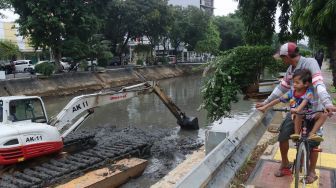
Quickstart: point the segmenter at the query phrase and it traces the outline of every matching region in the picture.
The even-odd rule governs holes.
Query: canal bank
[[[138,75],[141,75],[148,80],[157,80],[188,75],[195,73],[199,73],[203,70],[200,65],[190,65],[186,64],[184,65],[172,65],[144,67],[125,68],[123,69],[107,70],[103,72],[75,72],[58,74],[45,78],[38,77],[32,78],[13,79],[9,80],[0,81],[0,96],[21,95],[55,96],[68,95],[84,91],[107,89],[141,82],[141,80]]]

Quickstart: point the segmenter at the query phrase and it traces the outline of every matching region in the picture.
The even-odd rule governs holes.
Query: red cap
[[[297,50],[297,46],[296,44],[292,42],[290,42],[283,44],[280,48],[279,54],[280,56],[282,55],[286,55],[286,56],[297,53],[298,52]]]

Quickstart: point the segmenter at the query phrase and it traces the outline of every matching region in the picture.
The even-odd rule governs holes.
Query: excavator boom
[[[50,124],[54,126],[58,129],[64,139],[67,135],[71,132],[79,128],[79,127],[93,112],[94,108],[117,102],[135,97],[144,92],[154,92],[161,100],[167,107],[177,119],[177,123],[184,129],[198,129],[198,122],[197,118],[190,118],[185,115],[172,101],[155,82],[149,82],[145,82],[127,87],[124,87],[118,91],[101,92],[93,94],[84,95],[73,98],[59,114],[55,118],[51,120]]]
[[[188,129],[195,130],[199,129],[198,120],[198,118],[196,117],[187,117],[180,109],[171,99],[170,97],[169,97],[164,93],[162,88],[156,83],[152,86],[153,88],[153,92],[157,95],[170,111],[176,118],[177,119],[177,123],[181,126],[182,129]]]
[[[55,117],[57,118],[52,119],[50,124],[56,127],[61,133],[62,137],[67,136],[72,130],[76,130],[85,120],[89,115],[93,113],[94,108],[121,101],[132,98],[138,95],[142,92],[151,90],[151,84],[147,82],[139,84],[128,87],[125,87],[117,91],[101,92],[93,94],[78,96],[72,99],[60,113]],[[81,117],[75,122],[72,122],[83,113],[87,113]]]

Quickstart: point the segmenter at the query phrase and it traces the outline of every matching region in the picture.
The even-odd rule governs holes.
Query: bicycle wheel
[[[306,146],[304,142],[302,142],[299,146],[295,162],[295,188],[298,188],[301,180],[302,186],[304,188],[306,185],[306,178],[308,174],[308,170],[309,158]]]

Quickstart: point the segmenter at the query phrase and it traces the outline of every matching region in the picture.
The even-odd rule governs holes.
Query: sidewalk
[[[278,146],[278,142],[272,146],[269,146],[265,151],[263,155],[259,160],[255,168],[251,174],[247,183],[247,185],[254,185],[250,187],[277,188],[294,187],[293,182],[293,176],[285,176],[280,178],[276,178],[273,174],[279,167],[281,159],[280,152]],[[320,178],[312,184],[306,187],[333,188],[336,186],[336,182],[334,177],[336,173],[336,149],[335,145],[336,141],[336,117],[335,115],[330,118],[329,117],[324,125],[324,137],[325,141],[321,143],[321,147],[323,151],[319,156],[317,164],[317,172]],[[328,91],[332,98],[336,98],[336,93],[330,93],[330,89],[332,86],[332,73],[329,69],[329,63],[324,61],[322,68],[322,73],[324,80],[326,86]],[[291,144],[288,156],[290,161],[294,160],[296,153],[296,151],[292,143]],[[272,124],[280,124],[278,120]],[[270,133],[265,133],[266,136]]]

